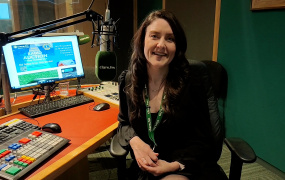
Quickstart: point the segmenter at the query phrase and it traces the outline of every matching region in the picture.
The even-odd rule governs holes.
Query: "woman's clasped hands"
[[[130,141],[131,149],[132,147],[138,166],[141,168],[144,166],[142,165],[154,167],[157,166],[156,163],[158,160],[158,153],[153,152],[153,151],[148,144],[147,144],[143,141],[137,136],[134,136]]]
[[[138,165],[143,171],[147,171],[155,176],[158,176],[167,172],[171,172],[177,170],[179,167],[179,163],[175,162],[170,163],[163,160],[158,159],[158,153],[153,152],[153,151],[148,144],[147,144],[143,141],[137,136],[134,136],[130,141],[131,148],[132,148]]]

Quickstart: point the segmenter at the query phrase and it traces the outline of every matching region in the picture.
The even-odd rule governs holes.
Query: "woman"
[[[119,78],[120,111],[118,118],[120,124],[118,130],[119,143],[126,148],[130,147],[132,154],[136,160],[131,167],[133,176],[129,179],[161,179],[165,180],[169,179],[182,180],[205,179],[218,179],[219,177],[216,172],[220,170],[217,164],[216,144],[213,136],[209,116],[208,99],[213,96],[207,79],[205,67],[200,63],[190,66],[185,56],[187,45],[185,34],[180,24],[173,14],[167,11],[160,10],[151,13],[142,24],[135,35],[133,41],[133,51],[128,71],[124,71]]]

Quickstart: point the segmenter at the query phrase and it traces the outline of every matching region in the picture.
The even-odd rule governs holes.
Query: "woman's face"
[[[175,55],[176,47],[174,36],[173,32],[170,26],[166,20],[159,18],[155,20],[146,28],[146,31],[144,43],[144,54],[147,60],[149,65],[155,67],[159,68],[164,67],[169,65],[169,64],[173,59]]]

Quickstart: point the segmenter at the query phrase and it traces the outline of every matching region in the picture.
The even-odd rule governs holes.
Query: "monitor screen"
[[[32,37],[6,44],[3,48],[4,55],[6,64],[11,87],[12,90],[22,90],[41,86],[45,84],[52,84],[67,80],[71,80],[84,77],[83,65],[82,64],[77,36],[54,36],[50,37]]]

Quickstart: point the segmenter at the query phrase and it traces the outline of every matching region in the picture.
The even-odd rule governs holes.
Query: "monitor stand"
[[[78,82],[76,90],[76,95],[79,95],[79,92],[77,91],[81,90],[81,85],[80,78],[78,78]]]
[[[52,85],[44,85],[42,89],[44,89],[45,95],[45,97],[44,102],[48,102],[52,101],[51,97],[50,93],[51,95],[51,91],[52,93],[53,91],[57,85],[58,84],[54,84]]]

